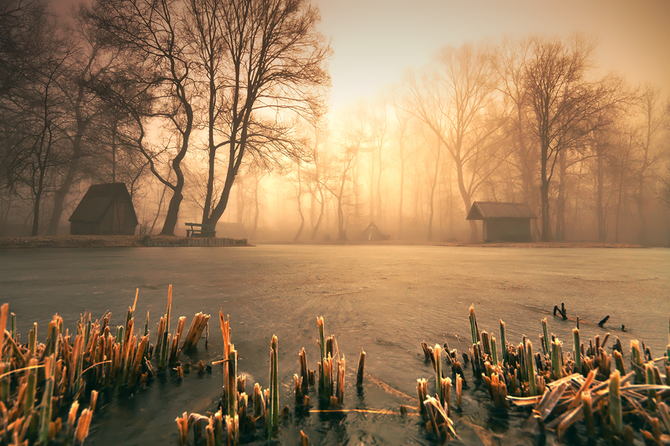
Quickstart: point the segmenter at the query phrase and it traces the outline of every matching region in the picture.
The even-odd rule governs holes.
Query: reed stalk
[[[551,345],[551,341],[548,334],[547,320],[548,319],[544,318],[541,320],[541,324],[543,332],[543,345],[546,353],[550,358],[551,360],[552,352]]]
[[[16,341],[17,335],[16,318],[16,314],[12,312],[11,313],[11,338]]]
[[[294,383],[295,403],[296,407],[300,406],[303,402],[304,400],[304,396],[302,390],[302,379],[298,374],[294,374]]]
[[[623,429],[623,424],[621,407],[620,384],[620,375],[618,370],[612,373],[609,380],[609,418],[611,427],[616,434],[621,434]]]
[[[631,340],[631,364],[633,369],[635,373],[635,384],[643,384],[646,380],[645,378],[639,341],[637,340]]]
[[[462,405],[462,392],[463,380],[461,376],[462,375],[457,375],[456,378],[456,383],[457,403],[457,407],[461,407]]]
[[[38,359],[31,359],[29,363],[30,368],[27,373],[27,384],[25,396],[24,411],[24,417],[28,417],[32,411],[34,407],[35,398],[36,382],[37,375],[36,368],[38,364]]]
[[[218,410],[214,416],[214,426],[215,442],[215,446],[223,446],[223,415],[221,410]]]
[[[187,350],[195,347],[202,336],[203,332],[206,328],[210,318],[210,315],[202,314],[204,313],[200,312],[195,314],[184,341],[184,345],[182,347],[183,350]]]
[[[442,400],[443,399],[441,382],[442,378],[441,357],[441,347],[437,343],[433,349],[434,360],[435,366],[435,380],[436,392],[438,396],[438,399]]]
[[[48,444],[49,436],[49,432],[52,410],[52,402],[54,383],[53,377],[49,377],[46,381],[41,407],[38,440],[44,444]]]
[[[337,388],[336,395],[340,407],[343,403],[345,387],[345,374],[346,364],[344,355],[343,354],[341,360],[337,360],[338,368]]]
[[[657,408],[656,393],[656,389],[648,389],[647,392],[647,406],[650,411],[656,412]],[[654,372],[654,367],[653,363],[645,363],[646,385],[656,385],[656,382]]]
[[[259,384],[255,382],[253,394],[254,408],[254,418],[265,418],[265,401],[263,397],[263,393],[261,388]]]
[[[364,368],[365,366],[366,352],[362,350],[361,351],[359,358],[357,373],[357,381],[356,383],[357,387],[362,387],[364,375]]]
[[[238,407],[237,377],[237,352],[233,345],[229,345],[228,360],[224,366],[227,370],[227,384],[226,388],[227,402],[227,413],[230,417],[237,413]]]
[[[580,337],[580,333],[578,328],[573,328],[573,343],[574,351],[573,349],[574,355],[574,371],[577,373],[582,374],[582,367],[580,349],[580,343],[581,345]]]
[[[175,421],[177,422],[179,433],[180,446],[188,446],[188,413],[185,411],[181,417],[177,417]]]
[[[529,390],[530,396],[535,396],[537,393],[535,378],[534,363],[533,359],[532,344],[529,340],[526,343],[526,356],[525,361],[527,370],[526,375],[528,378]]]
[[[419,411],[424,418],[427,414],[426,409],[424,403],[428,395],[427,388],[427,383],[426,379],[417,379],[417,393],[419,404]]]
[[[159,369],[164,370],[166,367],[168,362],[169,344],[170,318],[171,313],[172,295],[172,285],[170,284],[168,288],[168,300],[166,312],[165,317],[165,327],[162,338],[161,345],[160,354]]]
[[[491,349],[493,365],[497,367],[499,366],[497,351],[496,339],[494,335],[492,334],[490,338],[491,345]]]
[[[581,397],[582,401],[582,405],[583,411],[586,427],[587,433],[587,437],[591,440],[595,440],[596,436],[596,432],[595,425],[592,408],[592,397],[590,392],[584,392]]]
[[[89,432],[90,425],[92,417],[92,412],[88,409],[84,409],[81,414],[78,421],[74,436],[76,446],[84,444],[84,439],[88,436]]]
[[[0,333],[2,334],[0,337],[0,361],[3,361],[4,357],[4,333],[5,333],[8,314],[8,304],[6,303],[0,307]]]
[[[481,345],[483,346],[484,354],[491,356],[491,349],[489,335],[486,331],[482,331],[481,334],[481,338],[482,340]]]
[[[324,365],[326,358],[326,350],[324,330],[324,322],[322,317],[317,317],[317,324],[319,332],[319,342],[318,342],[320,349],[320,361],[321,365],[320,382],[319,387],[325,389],[326,383],[325,375],[324,370]]]
[[[501,320],[500,321],[500,337],[502,357],[503,362],[503,366],[509,365],[508,364],[508,357],[507,346],[506,333],[505,322]]]
[[[474,304],[469,307],[469,316],[471,331],[472,340],[472,344],[475,345],[478,343],[479,338],[479,334],[477,330],[477,325],[475,312],[474,308]]]
[[[309,384],[309,373],[307,365],[306,351],[305,351],[304,346],[299,353],[299,357],[300,373],[302,389],[307,391]]]
[[[268,439],[270,439],[273,431],[279,425],[279,409],[278,386],[278,340],[276,335],[273,335],[271,343],[271,362],[270,385],[270,420],[268,428]]]
[[[563,378],[562,363],[562,342],[557,339],[551,343],[551,351],[552,373],[552,378],[556,380]]]

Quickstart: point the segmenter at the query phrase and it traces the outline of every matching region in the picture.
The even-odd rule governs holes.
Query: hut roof
[[[482,220],[492,218],[508,218],[531,219],[536,219],[537,217],[526,203],[494,202],[488,202],[476,201],[473,204],[467,216],[466,220]]]
[[[83,222],[94,222],[102,220],[103,217],[115,200],[120,200],[129,203],[132,210],[132,217],[137,225],[137,219],[132,202],[131,198],[124,183],[107,183],[105,184],[92,185],[88,190],[74,211],[69,219],[70,222],[74,221]]]

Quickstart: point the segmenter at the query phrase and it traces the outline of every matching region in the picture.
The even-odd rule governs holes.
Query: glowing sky
[[[373,95],[382,87],[400,79],[404,69],[423,66],[442,45],[458,46],[465,42],[477,42],[485,38],[495,42],[504,36],[522,37],[532,33],[551,35],[568,35],[577,31],[597,37],[600,43],[597,54],[600,65],[608,69],[615,69],[635,83],[648,81],[663,88],[666,94],[670,93],[670,0],[314,0],[321,10],[322,22],[319,28],[331,41],[334,54],[330,64],[332,79],[332,104],[338,108],[358,97]],[[66,10],[78,0],[53,0],[60,11]]]
[[[597,37],[599,42],[597,54],[599,64],[608,69],[615,69],[635,83],[648,81],[663,87],[666,92],[670,92],[670,0],[317,0],[322,16],[321,32],[332,38],[333,57],[330,64],[333,85],[332,103],[337,108],[357,97],[374,94],[380,87],[400,79],[405,68],[424,66],[442,45],[458,46],[466,41],[473,42],[488,39],[495,42],[504,36],[522,37],[532,33],[551,35],[568,35],[577,31]]]

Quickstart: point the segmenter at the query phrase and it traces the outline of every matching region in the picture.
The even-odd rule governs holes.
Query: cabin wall
[[[503,241],[516,242],[528,242],[532,241],[530,219],[502,218],[495,218],[493,219],[485,219],[483,226],[483,238],[485,242]]]
[[[72,221],[70,227],[70,235],[90,235],[98,233],[98,222],[88,222]]]

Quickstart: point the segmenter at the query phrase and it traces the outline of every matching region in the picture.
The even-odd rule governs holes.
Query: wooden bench
[[[191,228],[186,230],[187,237],[194,237],[211,238],[215,237],[216,233],[213,226],[211,225],[195,223],[185,223],[186,227],[187,226]]]

